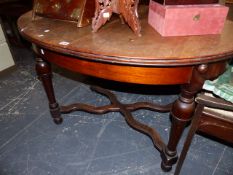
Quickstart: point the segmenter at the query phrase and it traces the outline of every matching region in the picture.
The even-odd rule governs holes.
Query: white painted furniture
[[[1,24],[0,25],[0,71],[2,71],[15,65],[13,58],[8,45],[6,41],[6,39],[2,29]]]

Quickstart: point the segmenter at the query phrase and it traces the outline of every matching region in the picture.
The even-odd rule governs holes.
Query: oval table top
[[[140,11],[140,19],[142,27],[142,37],[136,36],[127,25],[121,25],[119,18],[112,19],[100,29],[97,33],[93,33],[90,26],[78,29],[75,23],[41,17],[37,17],[33,22],[31,12],[29,12],[20,17],[18,21],[18,26],[22,35],[31,42],[46,49],[91,60],[96,61],[129,65],[154,66],[169,66],[192,65],[218,61],[229,58],[233,55],[233,21],[226,20],[224,28],[221,34],[215,35],[190,36],[168,37],[163,37],[158,33],[148,24],[147,19],[148,10],[147,9]]]

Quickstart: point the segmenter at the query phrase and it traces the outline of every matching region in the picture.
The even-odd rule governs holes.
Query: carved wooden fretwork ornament
[[[141,36],[141,28],[140,23],[138,17],[138,12],[137,12],[139,0],[95,0],[96,2],[96,6],[95,15],[92,21],[92,26],[93,32],[95,32],[108,21],[111,17],[113,13],[119,14],[119,15],[123,24],[125,21],[138,36]]]

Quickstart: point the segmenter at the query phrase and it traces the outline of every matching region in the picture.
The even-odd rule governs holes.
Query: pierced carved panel
[[[96,2],[96,6],[95,15],[92,21],[92,28],[94,32],[97,32],[101,26],[103,26],[111,17],[113,13],[119,14],[119,15],[123,24],[125,21],[138,36],[141,36],[141,27],[138,16],[138,12],[137,12],[139,0],[95,0]]]

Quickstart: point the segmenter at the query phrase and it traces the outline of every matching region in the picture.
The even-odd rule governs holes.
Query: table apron
[[[47,50],[43,49],[43,53],[39,52],[37,48],[37,54],[41,56],[41,57],[49,62],[59,66],[66,69],[83,74],[105,79],[117,81],[121,82],[141,84],[154,85],[165,85],[184,84],[189,83],[190,79],[192,75],[193,66],[168,67],[160,67],[144,66],[140,66],[124,65],[99,62],[87,60],[80,58],[66,55]]]

